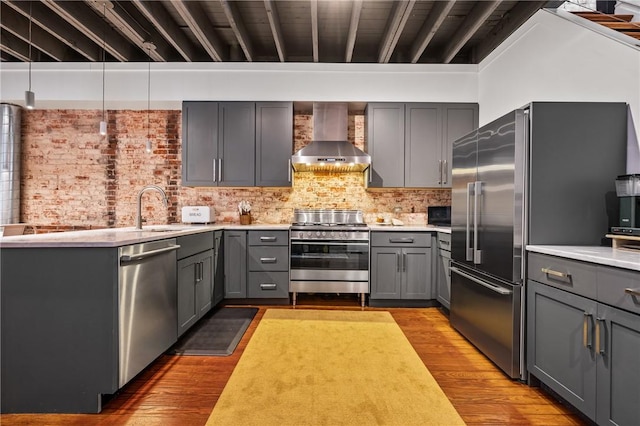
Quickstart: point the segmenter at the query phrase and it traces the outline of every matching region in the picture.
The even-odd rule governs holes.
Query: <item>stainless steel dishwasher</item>
[[[177,296],[176,273],[176,250],[180,247],[174,238],[120,247],[119,252],[119,289],[118,293],[119,303],[119,388],[125,384],[177,341]]]

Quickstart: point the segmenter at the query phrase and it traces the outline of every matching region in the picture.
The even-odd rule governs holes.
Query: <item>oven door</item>
[[[291,271],[291,280],[310,281],[368,281],[369,275],[369,241],[297,240],[291,240],[291,257],[290,261]]]

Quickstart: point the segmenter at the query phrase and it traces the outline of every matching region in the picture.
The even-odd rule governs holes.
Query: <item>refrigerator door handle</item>
[[[472,276],[472,275],[468,274],[455,266],[450,267],[450,271],[462,276],[478,284],[499,294],[504,295],[509,295],[513,293],[513,291],[481,280]]]
[[[471,206],[470,199],[474,189],[474,183],[472,182],[467,183],[466,204],[466,217],[465,240],[465,261],[473,261],[473,249],[470,245],[470,208]]]
[[[477,180],[474,184],[474,202],[473,225],[473,263],[477,265],[482,263],[482,251],[478,249],[478,228],[479,210],[479,206],[478,202],[479,198],[482,194],[482,182]]]

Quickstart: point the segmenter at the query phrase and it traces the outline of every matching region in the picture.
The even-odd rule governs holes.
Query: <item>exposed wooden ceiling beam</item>
[[[155,29],[143,26],[132,17],[131,10],[124,9],[127,7],[131,8],[130,2],[118,2],[107,0],[86,0],[84,1],[97,12],[102,17],[105,13],[105,17],[113,27],[118,29],[122,34],[141,50],[145,52],[153,61],[162,62],[166,62],[170,60],[173,53],[171,46],[165,40],[160,37],[154,37],[154,34],[150,34],[149,29],[155,33]],[[155,49],[150,50],[145,47],[145,42],[153,42]]]
[[[363,0],[354,0],[352,7],[351,16],[348,34],[347,39],[345,57],[345,62],[349,63],[352,59],[357,33],[359,22],[363,4]]]
[[[264,0],[265,7],[271,30],[276,48],[279,58],[280,62],[285,62],[286,55],[285,48],[279,16],[277,11],[276,4],[274,0]]]
[[[426,48],[455,4],[455,0],[450,0],[446,1],[438,1],[434,2],[433,6],[428,16],[420,30],[410,50],[411,63],[417,63]]]
[[[378,57],[378,63],[388,63],[392,55],[399,38],[410,15],[416,0],[404,0],[395,2],[391,17],[387,26]]]
[[[206,14],[202,7],[199,3],[186,0],[175,0],[171,3],[176,10],[205,50],[214,61],[223,61],[227,57],[222,53],[224,52],[223,45],[219,38],[215,33],[212,25],[206,17]]]
[[[504,16],[496,25],[492,31],[474,48],[473,54],[475,62],[479,63],[512,33],[541,8],[548,6],[550,2],[546,1],[524,1],[518,3],[508,12]]]
[[[253,48],[251,41],[239,11],[237,4],[228,0],[219,0],[222,6],[225,14],[233,32],[234,32],[235,36],[243,51],[247,61],[252,62],[254,57]]]
[[[312,42],[313,58],[313,62],[319,62],[319,53],[318,18],[318,5],[317,0],[310,0],[311,18]]]
[[[31,43],[32,47],[44,52],[56,61],[61,61],[72,58],[69,54],[70,49],[64,44],[37,25],[31,22],[31,38],[29,34],[29,29],[30,23],[28,18],[19,13],[3,3],[0,6],[0,13],[4,16],[1,24],[2,28],[27,43]]]
[[[76,51],[85,58],[90,61],[101,61],[101,46],[99,47],[83,33],[72,26],[58,15],[50,12],[52,11],[38,2],[31,5],[31,12],[32,22],[38,25],[62,42]],[[2,3],[11,7],[28,18],[30,11],[30,6],[28,2],[20,1],[5,1]]]
[[[478,1],[466,17],[455,34],[444,48],[442,56],[442,63],[450,63],[451,61],[464,45],[475,33],[483,24],[495,9],[500,5],[501,1]]]
[[[176,23],[161,3],[157,1],[133,0],[133,3],[144,16],[154,25],[156,29],[175,49],[187,62],[193,62],[198,60],[199,53],[191,41],[187,37],[182,29]]]
[[[82,32],[98,46],[102,46],[104,36],[104,42],[106,50],[118,61],[127,62],[135,59],[138,52],[133,49],[129,42],[115,31],[107,31],[105,35],[102,29],[104,20],[94,13],[88,13],[90,10],[84,3],[71,1],[67,2],[58,2],[51,0],[40,0],[44,4],[75,28]]]
[[[24,62],[30,62],[29,58],[28,43],[26,43],[21,39],[3,29],[0,29],[0,47],[3,52],[7,52],[12,56]]]

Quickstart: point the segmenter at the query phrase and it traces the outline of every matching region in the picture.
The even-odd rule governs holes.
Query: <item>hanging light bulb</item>
[[[28,84],[28,89],[25,93],[25,102],[26,108],[32,110],[35,106],[35,95],[33,91],[31,91],[31,79],[32,57],[32,3],[30,0],[29,5],[29,48],[28,53],[29,57],[28,78],[29,86]]]
[[[102,118],[99,124],[99,134],[103,136],[107,135],[107,123],[105,117],[105,73],[106,51],[106,41],[105,43],[106,36],[106,2],[103,2],[103,17],[104,21],[103,26],[103,40],[102,53]]]
[[[146,40],[143,44],[144,47],[147,48],[148,58],[148,76],[147,99],[147,137],[145,147],[146,153],[152,153],[152,142],[150,138],[150,76],[151,70],[150,66],[151,60],[150,53],[152,49],[156,49],[154,43]]]

